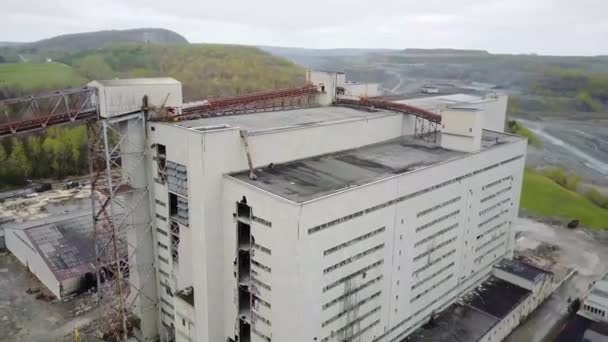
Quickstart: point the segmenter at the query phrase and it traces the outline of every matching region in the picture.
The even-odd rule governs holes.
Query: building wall
[[[272,338],[279,341],[336,341],[346,338],[360,337],[362,341],[391,341],[405,336],[405,332],[422,323],[435,310],[440,310],[468,288],[491,273],[493,262],[506,255],[512,247],[511,220],[517,213],[519,184],[522,176],[525,142],[517,142],[473,155],[305,203],[296,211],[283,200],[243,183],[230,179],[224,182],[224,229],[227,234],[234,225],[232,214],[235,200],[245,193],[254,213],[263,211],[264,219],[272,222],[272,229],[261,229],[263,239],[255,237],[272,248],[272,255],[264,255],[264,264],[271,268],[272,276],[263,280],[270,281],[272,310],[270,314]],[[225,250],[228,251],[234,237],[225,234]],[[493,225],[482,224],[491,216]],[[233,264],[227,256],[227,268]],[[274,252],[278,245],[284,252]],[[299,222],[294,222],[292,217],[299,217]]]
[[[379,90],[378,92],[379,84],[375,83],[345,83],[344,88],[345,86],[345,95],[349,96],[360,97],[375,97],[379,95]]]
[[[180,298],[175,296],[176,321],[175,328],[176,326],[175,339],[176,342],[196,342],[196,332],[194,319],[195,315],[194,307]]]
[[[6,229],[5,232],[6,243],[7,249],[29,269],[42,283],[45,286],[58,298],[61,298],[61,290],[60,283],[39,253],[31,243],[23,230],[15,229]]]
[[[223,255],[223,233],[220,218],[216,213],[223,209],[220,203],[223,173],[247,169],[247,159],[238,129],[233,128],[202,132],[164,124],[152,124],[148,131],[149,145],[160,144],[166,146],[167,160],[187,166],[188,174],[188,195],[190,227],[184,230],[180,242],[180,262],[176,265],[162,260],[171,260],[171,254],[160,245],[169,246],[169,236],[168,187],[155,181],[157,168],[156,163],[152,158],[154,153],[149,156],[148,164],[151,171],[152,196],[154,200],[152,204],[154,238],[159,296],[161,300],[159,317],[166,329],[176,320],[174,308],[169,305],[173,300],[167,291],[167,286],[173,293],[188,286],[195,286],[195,307],[198,336],[201,341],[215,341],[224,339],[227,333],[220,328],[234,323],[225,320],[223,301],[225,289],[224,282],[215,277],[208,278],[206,274],[222,274],[224,270],[223,262],[217,260],[217,255]],[[402,114],[389,114],[365,120],[347,120],[343,122],[298,128],[254,133],[248,138],[253,162],[255,166],[284,162],[306,157],[353,148],[394,138],[402,135]]]

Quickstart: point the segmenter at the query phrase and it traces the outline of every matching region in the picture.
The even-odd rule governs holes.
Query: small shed
[[[6,247],[13,254],[58,298],[63,298],[91,286],[91,279],[95,272],[95,254],[92,216],[90,212],[80,212],[56,217],[18,223],[9,224],[5,226]]]

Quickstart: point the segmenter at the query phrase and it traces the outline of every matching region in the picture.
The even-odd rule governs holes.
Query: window
[[[186,326],[186,322],[185,319],[182,318],[182,325],[185,326]]]

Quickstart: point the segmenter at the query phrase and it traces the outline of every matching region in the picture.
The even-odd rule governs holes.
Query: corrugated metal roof
[[[83,213],[73,214],[22,223],[6,228],[13,229],[22,229],[31,242],[58,280],[63,280],[84,275],[88,272],[94,272],[95,253],[92,216],[88,211]]]

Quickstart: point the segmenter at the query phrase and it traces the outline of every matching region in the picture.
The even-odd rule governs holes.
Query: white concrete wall
[[[345,91],[345,95],[349,96],[360,97],[375,97],[379,95],[379,84],[375,83],[347,83],[344,85]]]
[[[39,252],[30,242],[24,231],[19,229],[5,229],[7,249],[29,269],[42,283],[48,289],[58,298],[61,298],[61,294],[60,283],[55,276],[42,257]]]
[[[194,318],[195,318],[195,313],[194,309],[191,305],[177,296],[175,298],[175,310],[176,314],[175,331],[175,342],[196,342],[196,334]]]
[[[498,278],[501,279],[525,289],[532,291],[534,288],[534,282],[528,280],[518,276],[512,273],[501,270],[503,269],[494,268],[493,275]]]
[[[491,264],[506,254],[510,247],[509,234],[503,237],[503,246],[482,260],[474,261],[484,250],[467,254],[468,245],[475,245],[480,205],[476,204],[484,193],[481,189],[484,185],[510,173],[517,179],[523,171],[523,164],[516,161],[473,175],[468,174],[524,153],[525,143],[518,143],[500,146],[492,150],[403,175],[305,203],[299,209],[288,202],[244,183],[228,178],[224,182],[224,194],[222,211],[226,268],[231,269],[234,256],[234,220],[232,215],[236,201],[245,195],[254,213],[273,223],[272,228],[254,225],[256,241],[271,246],[272,256],[256,253],[272,270],[272,276],[263,279],[272,285],[271,293],[261,293],[272,301],[272,309],[269,313],[272,327],[259,326],[278,340],[303,341],[322,340],[336,341],[345,336],[332,333],[376,308],[382,307],[358,323],[354,332],[371,327],[360,335],[363,342],[383,335],[382,341],[391,339],[422,323],[433,310],[440,310],[471,286],[491,273]],[[455,238],[454,242],[430,254],[433,261],[454,247],[457,252],[413,277],[412,271],[425,265],[425,260],[412,261],[414,257],[428,250],[430,245],[415,246],[415,243],[457,222],[459,227],[434,239],[433,246]],[[308,229],[460,176],[464,177],[443,187],[365,214],[311,234]],[[323,323],[345,310],[342,301],[323,309],[323,305],[377,277],[383,278],[357,292],[355,302],[372,296],[380,291],[380,295],[368,301],[357,309],[357,315],[335,319],[322,328]],[[344,284],[323,291],[327,285],[380,260],[382,264]],[[381,232],[325,256],[325,251],[355,238],[383,228]],[[449,273],[455,274],[429,293],[412,303],[411,298]],[[459,214],[417,233],[415,228],[456,210],[460,210]],[[415,290],[409,289],[417,282],[430,276],[453,262],[451,268]],[[417,213],[459,196],[460,200],[421,217]],[[323,271],[346,259],[367,252],[357,260],[327,272]],[[234,294],[226,293],[226,308],[234,303]],[[231,271],[226,277],[225,282],[236,288]],[[236,317],[236,307],[227,310],[227,317]],[[234,322],[227,322],[226,332],[234,331]],[[506,215],[511,218],[516,215],[516,210],[509,210]],[[509,225],[503,229],[511,234]],[[277,247],[284,252],[274,252]]]

